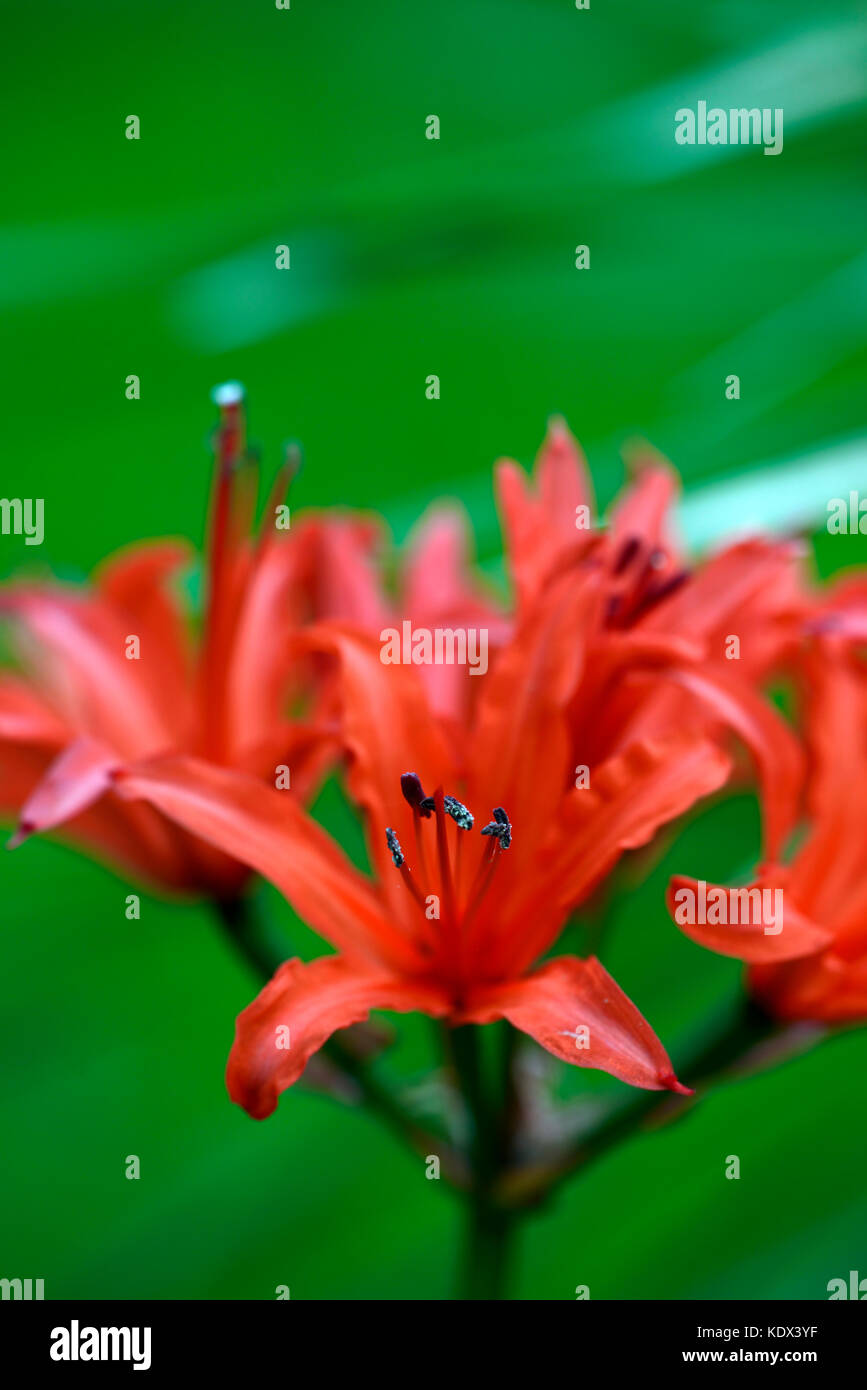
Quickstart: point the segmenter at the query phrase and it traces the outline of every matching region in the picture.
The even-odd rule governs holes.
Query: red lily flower
[[[339,658],[342,695],[341,738],[347,752],[350,795],[365,810],[374,881],[355,869],[326,834],[297,804],[245,776],[187,759],[159,759],[118,779],[120,794],[145,799],[191,832],[244,861],[279,887],[295,910],[339,952],[308,964],[289,960],[239,1018],[227,1076],[231,1096],[256,1118],[267,1116],[329,1034],[366,1017],[371,1009],[419,1010],[457,1025],[507,1019],[563,1061],[603,1069],[638,1087],[682,1089],[652,1028],[597,961],[562,956],[532,968],[554,943],[573,907],[609,872],[623,851],[645,844],[658,828],[722,785],[729,773],[729,759],[705,734],[682,730],[661,739],[640,739],[595,769],[592,788],[576,788],[568,707],[584,671],[587,635],[593,632],[603,591],[600,573],[593,571],[547,587],[479,686],[471,721],[459,740],[446,736],[416,666],[382,664],[378,641],[344,626],[323,627],[309,639]],[[492,813],[480,834],[472,812]]]
[[[796,739],[759,692],[768,675],[792,663],[809,601],[802,572],[800,543],[745,539],[690,567],[676,539],[671,512],[680,484],[669,462],[645,444],[633,446],[628,455],[631,481],[613,505],[606,530],[590,529],[595,505],[584,456],[562,420],[553,421],[529,480],[518,464],[506,459],[498,465],[497,480],[510,570],[521,612],[560,575],[598,572],[603,594],[582,680],[569,707],[578,761],[590,768],[642,738],[660,738],[690,728],[718,737],[732,729],[755,757],[766,808],[769,853],[774,853],[797,803],[803,773],[801,753]]]
[[[773,861],[762,867],[750,889],[778,895],[781,910],[766,912],[745,912],[745,890],[713,887],[718,906],[713,923],[682,921],[698,886],[695,880],[675,877],[669,887],[669,909],[682,931],[700,944],[750,963],[749,989],[771,1015],[785,1020],[849,1021],[867,1018],[867,841],[863,832],[864,784],[867,777],[867,670],[840,635],[818,640],[805,661],[809,687],[807,729],[811,755],[807,805],[810,832],[788,866]],[[840,633],[857,635],[848,617]],[[706,902],[712,893],[709,886],[702,891]]]
[[[207,602],[201,639],[195,641],[188,628],[188,613],[170,583],[190,558],[189,548],[173,541],[156,541],[130,547],[104,562],[88,592],[53,584],[25,584],[12,588],[0,600],[0,610],[13,618],[27,676],[0,675],[0,779],[4,812],[22,810],[14,845],[33,832],[65,825],[74,840],[147,879],[173,889],[229,896],[236,894],[248,870],[181,831],[149,807],[119,800],[111,788],[114,769],[175,749],[274,779],[276,765],[290,764],[293,790],[305,795],[319,773],[328,747],[313,725],[289,721],[284,712],[293,685],[284,636],[307,614],[310,552],[321,524],[309,523],[282,534],[273,524],[295,465],[287,459],[268,504],[258,538],[251,536],[258,467],[246,452],[240,388],[223,388],[207,551]]]

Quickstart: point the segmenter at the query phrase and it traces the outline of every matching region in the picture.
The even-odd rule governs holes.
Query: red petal
[[[118,764],[117,756],[111,749],[93,740],[81,738],[71,743],[52,763],[21,809],[18,830],[8,845],[12,849],[30,834],[55,827],[77,816],[103,795],[111,787],[111,776]]]
[[[123,874],[163,889],[185,892],[200,891],[201,886],[185,848],[183,832],[168,823],[152,808],[143,804],[122,803],[109,792],[62,825],[62,837],[88,855],[113,866]],[[0,816],[17,815],[21,806],[48,771],[49,759],[45,749],[36,745],[0,743]]]
[[[687,811],[696,801],[723,786],[730,771],[730,761],[714,742],[694,733],[657,740],[642,740],[593,771],[590,788],[572,790],[563,803],[551,843],[552,857],[545,874],[546,898],[560,904],[563,911],[578,904],[611,869],[623,851],[645,845],[660,827]],[[515,907],[527,913],[527,926],[518,939],[518,955],[511,958],[512,969],[525,969],[551,944],[550,921],[533,915],[531,896]]]
[[[69,727],[59,718],[48,704],[23,680],[4,674],[0,680],[0,739],[18,743],[28,743],[49,746],[67,743],[70,736]]]
[[[547,588],[543,597],[527,611],[513,640],[498,654],[493,671],[484,678],[469,748],[468,795],[476,812],[486,816],[494,805],[503,805],[516,821],[517,833],[510,855],[523,863],[547,833],[562,799],[570,760],[571,737],[565,712],[581,675],[586,653],[586,636],[600,610],[599,574],[592,572],[580,577],[566,576]]]
[[[174,740],[178,711],[169,724],[159,691],[163,671],[160,650],[143,642],[140,660],[125,659],[126,637],[132,634],[128,625],[102,601],[62,590],[19,589],[2,596],[2,608],[23,621],[26,637],[35,637],[35,654],[40,664],[40,683],[50,690],[57,706],[81,732],[106,741],[127,757],[146,756]]]
[[[433,614],[447,620],[473,622],[482,614],[493,612],[493,606],[478,589],[472,575],[470,560],[470,530],[466,514],[455,505],[439,504],[426,512],[408,538],[402,590],[403,608],[418,622]]]
[[[400,609],[416,626],[457,630],[486,629],[490,648],[505,638],[511,623],[474,579],[470,561],[470,529],[465,513],[455,506],[438,505],[429,509],[407,540]],[[465,718],[475,680],[469,682],[466,669],[457,665],[440,664],[418,668],[426,686],[432,711],[440,718],[460,720]]]
[[[750,539],[728,546],[693,569],[689,581],[656,610],[652,610],[644,620],[645,627],[690,633],[699,640],[713,636],[722,652],[727,634],[742,633],[741,668],[765,670],[777,654],[786,630],[779,620],[803,615],[804,601],[801,592],[802,547],[799,543]]]
[[[292,660],[288,638],[293,626],[293,598],[298,598],[304,556],[296,535],[273,540],[259,551],[238,601],[238,611],[221,680],[222,717],[221,722],[225,760],[234,765],[249,763],[249,750],[271,748],[284,717]],[[203,691],[203,698],[209,702],[217,696],[215,690]]]
[[[574,539],[576,508],[581,505],[587,506],[591,514],[595,511],[592,483],[584,454],[562,417],[553,417],[549,422],[546,437],[535,462],[534,474],[537,481],[539,497],[543,511],[552,527],[571,543]]]
[[[342,517],[324,519],[318,516],[303,523],[311,538],[311,582],[313,593],[313,614],[316,619],[345,621],[368,631],[378,630],[389,622],[389,605],[384,594],[379,553],[385,548],[386,534],[378,521],[367,517]]]
[[[648,444],[642,441],[631,446],[626,452],[632,479],[615,502],[612,511],[610,527],[615,546],[636,537],[644,541],[650,550],[658,548],[673,549],[670,531],[670,512],[679,490],[679,478],[671,464]]]
[[[867,678],[861,662],[849,653],[837,638],[818,642],[805,663],[810,686],[807,723],[810,758],[808,798],[812,832],[792,865],[792,879],[800,900],[824,923],[845,912],[847,901],[860,890],[867,872],[867,844],[863,830],[864,782],[867,775]]]
[[[348,954],[401,967],[418,963],[408,939],[398,931],[383,910],[369,882],[351,864],[323,829],[301,810],[290,793],[269,788],[248,775],[188,758],[163,758],[124,771],[116,784],[119,794],[148,801],[176,823],[263,875],[283,892],[300,916],[327,940]]]
[[[365,1020],[373,1008],[398,1012],[421,1011],[438,1018],[448,1011],[448,999],[433,985],[360,970],[342,957],[333,955],[305,964],[296,959],[285,962],[253,1002],[238,1016],[235,1040],[227,1067],[227,1085],[231,1098],[257,1120],[272,1114],[280,1094],[300,1077],[308,1060],[335,1031]]]
[[[867,1018],[867,955],[855,960],[844,960],[830,949],[817,956],[778,965],[754,965],[749,972],[749,988],[774,1017],[789,1020],[805,1020],[835,1023],[862,1022]]]
[[[745,743],[756,763],[760,782],[764,822],[765,858],[770,861],[778,859],[786,839],[797,821],[804,771],[804,758],[796,736],[776,709],[765,697],[729,673],[707,667],[702,670],[691,668],[673,668],[663,674],[696,694],[708,707],[710,714],[729,726]]]
[[[379,637],[325,623],[309,632],[309,643],[338,656],[342,711],[340,737],[350,757],[348,776],[352,798],[368,812],[371,856],[396,911],[409,900],[391,863],[384,836],[385,826],[394,828],[407,853],[413,838],[413,815],[401,792],[400,775],[414,770],[430,795],[440,783],[447,787],[454,782],[452,754],[439,722],[433,717],[417,667],[404,664],[384,664],[381,659],[383,647]]]
[[[593,500],[585,461],[575,441],[562,421],[554,420],[537,459],[532,482],[517,464],[510,460],[500,460],[495,471],[495,482],[510,572],[521,606],[530,603],[569,553],[579,555],[591,535],[590,529],[576,525],[578,506],[587,506],[592,514]]]
[[[192,651],[186,612],[170,585],[180,570],[191,565],[192,551],[188,545],[175,541],[151,541],[131,546],[111,556],[96,572],[95,583],[114,611],[129,621],[128,630],[141,636],[144,655],[151,661],[158,652],[160,664],[159,691],[165,702],[175,704],[174,723],[178,723],[181,711],[189,702]]]
[[[553,960],[527,978],[506,984],[486,986],[474,992],[459,1021],[485,1023],[504,1017],[556,1056],[571,1064],[604,1070],[629,1084],[651,1090],[669,1089],[685,1095],[690,1092],[677,1081],[668,1055],[649,1024],[595,957],[585,961],[570,956]],[[587,1028],[587,1036],[577,1030]]]
[[[813,954],[823,949],[831,939],[830,934],[800,913],[782,885],[782,930],[767,932],[760,914],[758,898],[749,909],[742,895],[750,889],[720,888],[712,884],[705,884],[704,894],[724,894],[726,923],[707,924],[681,921],[678,912],[684,917],[690,908],[693,917],[701,911],[698,880],[675,875],[670,881],[667,896],[668,910],[683,933],[699,944],[724,955],[755,963],[786,961]],[[776,928],[780,923],[771,920],[777,901],[774,896],[768,900],[767,925]],[[774,885],[769,882],[751,885],[752,890],[764,888],[774,893]],[[741,923],[738,918],[760,916],[760,921]]]

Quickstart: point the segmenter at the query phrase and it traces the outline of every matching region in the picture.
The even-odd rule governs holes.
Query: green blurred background
[[[0,536],[0,573],[43,568],[80,578],[110,549],[150,534],[201,535],[208,476],[209,388],[229,376],[247,384],[252,431],[273,466],[286,436],[302,439],[307,460],[294,503],[378,506],[401,536],[426,502],[445,491],[464,499],[474,518],[482,558],[495,568],[498,542],[489,466],[503,452],[530,461],[551,412],[563,412],[586,447],[603,501],[619,484],[618,445],[638,431],[671,456],[685,477],[684,532],[697,545],[737,526],[820,528],[828,498],[867,484],[864,385],[866,27],[859,3],[602,3],[577,12],[570,0],[297,1],[284,13],[267,0],[151,0],[144,6],[89,1],[4,15],[4,186],[0,294],[7,330],[2,495],[46,498],[46,542],[39,552]],[[298,1089],[260,1126],[227,1103],[221,1075],[235,1017],[256,986],[202,911],[144,896],[140,923],[124,919],[125,884],[56,843],[34,842],[2,860],[2,1100],[0,1277],[44,1277],[47,1297],[271,1298],[282,1283],[298,1298],[446,1298],[452,1287],[460,1215],[450,1196],[362,1112]],[[718,1089],[681,1124],[625,1145],[525,1225],[514,1295],[569,1299],[581,1283],[596,1297],[825,1297],[827,1280],[867,1266],[865,1032],[853,1031],[772,1074]],[[643,885],[621,874],[603,959],[679,1060],[737,995],[739,967],[691,946],[668,922],[660,897],[669,870],[725,879],[747,868],[758,848],[753,802],[730,797],[687,826]],[[784,107],[784,151],[675,146],[673,111],[696,103]],[[431,1065],[428,1028],[406,1020],[388,1067],[423,1088]],[[865,560],[864,538],[821,536],[822,573]],[[559,1084],[573,1106],[603,1100],[618,1084],[572,1071]],[[319,810],[342,839],[352,834],[338,796],[327,793]],[[274,271],[274,246],[291,246],[292,270]],[[724,1180],[725,1155],[741,1156],[741,1181]],[[576,244],[590,244],[591,270],[574,269]],[[127,374],[141,376],[141,401],[124,399]],[[124,1158],[141,1156],[142,1180],[126,1181]],[[724,378],[740,374],[741,400],[725,400]],[[124,139],[126,115],[141,117],[141,140]],[[441,140],[423,138],[427,115],[440,116]],[[425,400],[428,374],[441,376],[441,400]],[[289,910],[266,891],[267,907],[289,924]]]

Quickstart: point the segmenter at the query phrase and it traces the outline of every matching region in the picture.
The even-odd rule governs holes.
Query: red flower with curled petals
[[[341,694],[340,736],[348,756],[348,791],[365,813],[374,880],[353,868],[327,834],[296,804],[239,773],[184,759],[163,759],[120,776],[119,794],[147,801],[186,829],[253,867],[282,890],[297,912],[339,953],[307,964],[288,961],[240,1018],[228,1068],[229,1092],[253,1117],[267,1116],[325,1038],[375,1009],[418,1010],[458,1025],[506,1018],[562,1060],[603,1069],[637,1087],[681,1090],[664,1049],[647,1022],[597,961],[565,957],[535,964],[553,945],[569,914],[627,850],[646,844],[657,829],[721,786],[730,772],[729,758],[700,731],[639,740],[598,766],[591,788],[576,788],[569,705],[582,678],[586,649],[599,610],[600,576],[591,573],[546,587],[479,685],[471,720],[460,741],[446,736],[415,666],[382,664],[379,642],[353,629],[326,624],[308,639],[339,662]],[[290,1046],[278,1046],[278,1034],[287,1028]],[[480,830],[475,813],[491,816]]]
[[[713,887],[717,908],[712,921],[685,921],[699,887],[694,880],[678,877],[669,884],[669,909],[682,931],[699,944],[749,963],[748,983],[753,994],[771,1015],[785,1020],[852,1021],[867,1018],[867,839],[863,830],[867,773],[867,669],[846,639],[863,640],[867,626],[857,608],[846,601],[843,620],[832,624],[836,634],[816,640],[804,662],[808,686],[807,725],[810,765],[807,789],[808,834],[789,864],[767,863],[747,889]],[[702,892],[706,903],[712,888],[705,887]]]
[[[253,534],[258,468],[245,446],[241,389],[231,385],[218,391],[221,414],[206,555],[207,599],[200,640],[190,631],[190,614],[172,584],[191,558],[188,546],[167,540],[135,545],[104,562],[88,590],[43,583],[12,586],[0,598],[0,613],[10,618],[26,675],[0,674],[0,781],[3,812],[21,812],[13,845],[35,832],[63,826],[84,847],[165,887],[223,897],[238,893],[247,868],[182,832],[149,807],[119,801],[112,791],[112,772],[158,754],[178,750],[274,779],[276,765],[290,764],[294,790],[302,795],[312,787],[328,754],[328,742],[313,722],[290,721],[284,713],[294,685],[285,636],[310,613],[310,556],[324,522],[308,520],[284,535],[273,523],[297,463],[288,456],[268,503],[258,537]]]
[[[587,644],[584,676],[569,706],[577,761],[591,769],[641,739],[667,737],[687,728],[720,738],[728,729],[748,747],[756,764],[766,810],[767,854],[774,856],[799,800],[804,765],[797,739],[759,690],[768,675],[793,664],[810,599],[802,571],[802,545],[793,541],[742,540],[690,566],[676,538],[672,509],[680,487],[676,472],[663,457],[645,444],[634,445],[627,454],[631,480],[613,504],[607,528],[591,528],[595,504],[584,457],[562,420],[553,421],[530,477],[511,459],[498,464],[497,483],[509,568],[520,614],[550,585],[569,575],[597,574],[600,598],[595,623]],[[737,660],[727,659],[727,642],[735,635],[740,645]]]

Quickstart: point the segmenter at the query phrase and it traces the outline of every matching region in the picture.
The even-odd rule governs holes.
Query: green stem
[[[479,1027],[466,1026],[451,1030],[449,1044],[455,1070],[464,1098],[471,1128],[470,1137],[471,1180],[467,1197],[467,1219],[460,1297],[466,1300],[498,1300],[504,1298],[516,1213],[498,1203],[496,1192],[499,1176],[508,1159],[511,1111],[511,1029],[505,1026],[498,1074],[492,1086],[485,1075]]]
[[[474,1199],[469,1205],[464,1250],[464,1261],[461,1275],[460,1298],[469,1301],[494,1301],[503,1299],[505,1292],[511,1236],[515,1220],[514,1212]]]

